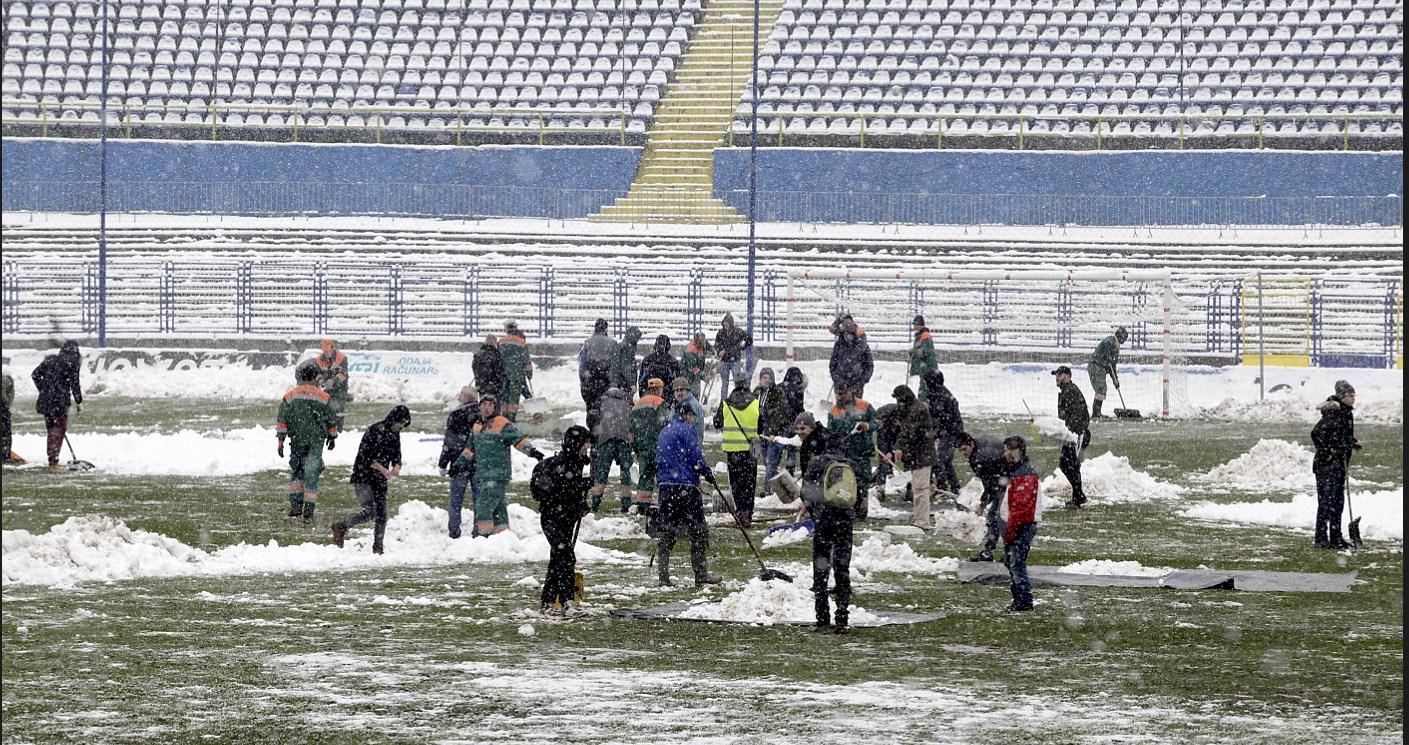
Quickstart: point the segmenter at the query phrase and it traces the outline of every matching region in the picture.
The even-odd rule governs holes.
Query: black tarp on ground
[[[680,618],[680,614],[692,605],[688,603],[678,602],[642,609],[616,609],[609,612],[612,617],[635,620],[675,620],[712,623],[728,623],[753,624],[758,622],[714,619]],[[865,623],[855,622],[850,625],[860,628],[920,623],[941,618],[943,614],[933,613],[881,612],[870,611],[882,619],[880,622]],[[812,621],[781,622],[772,625],[813,626]]]
[[[1166,588],[1185,590],[1220,589],[1267,592],[1322,592],[1349,593],[1357,572],[1337,573],[1313,573],[1246,570],[1178,570],[1159,577],[1063,573],[1058,567],[1029,565],[1029,576],[1034,585],[1094,586],[1099,587]],[[960,565],[957,577],[960,582],[975,582],[987,584],[1009,584],[1008,570],[1000,563],[965,563]]]

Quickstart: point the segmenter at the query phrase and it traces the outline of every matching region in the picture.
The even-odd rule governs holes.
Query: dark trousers
[[[1067,443],[1062,446],[1059,461],[1059,469],[1072,485],[1072,501],[1076,503],[1083,503],[1087,499],[1083,489],[1081,475],[1081,453],[1090,443],[1090,433],[1088,431],[1082,434],[1082,441],[1079,449],[1076,443]]]
[[[662,580],[669,577],[668,565],[669,555],[681,534],[687,534],[690,540],[692,569],[697,580],[704,578],[707,572],[708,528],[705,520],[701,493],[694,485],[660,484],[659,491],[662,531],[658,541],[658,571]]]
[[[947,434],[940,434],[936,439],[936,451],[937,461],[932,473],[934,482],[939,488],[957,495],[961,487],[953,461],[955,449],[953,435]]]
[[[1318,544],[1335,543],[1343,543],[1344,539],[1341,532],[1341,518],[1344,507],[1346,468],[1340,463],[1313,464],[1317,492],[1317,509],[1315,529],[1315,540]]]
[[[741,520],[748,523],[751,519],[754,508],[757,474],[757,460],[751,449],[726,454],[727,467],[730,483],[730,488]]]
[[[1004,562],[1010,573],[1010,587],[1014,605],[1019,608],[1032,609],[1033,600],[1027,566],[1028,555],[1037,529],[1037,523],[1032,523],[1016,530],[1016,540],[1004,543]]]
[[[45,414],[45,421],[47,436],[46,449],[48,465],[58,465],[61,449],[65,439],[68,421],[68,413],[66,409],[64,411],[54,414]]]
[[[557,604],[566,609],[572,601],[575,594],[574,577],[576,560],[573,532],[578,520],[564,517],[554,517],[540,516],[540,523],[550,548],[550,553],[546,577],[541,596],[542,607],[547,610]]]
[[[836,603],[835,621],[838,626],[848,625],[851,590],[849,571],[853,545],[853,522],[844,510],[823,506],[819,511],[815,523],[813,537],[813,579],[812,590],[815,598],[816,618],[819,625],[828,625],[831,617],[828,596],[829,573],[835,577]]]
[[[0,460],[9,460],[12,449],[12,426],[11,409],[6,405],[0,415]]]
[[[345,525],[350,528],[370,520],[374,522],[374,546],[382,546],[387,520],[387,484],[384,482],[379,484],[367,483],[353,483],[354,489],[361,506],[361,510],[344,521]]]
[[[980,509],[983,510],[986,527],[986,531],[983,546],[980,555],[988,558],[992,557],[998,541],[1004,530],[1005,523],[999,514],[999,510],[1004,491],[1004,487],[995,480],[991,483],[984,483],[984,490],[980,503]]]

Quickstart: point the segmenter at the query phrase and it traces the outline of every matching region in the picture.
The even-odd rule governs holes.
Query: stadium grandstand
[[[645,146],[631,190],[598,213],[600,219],[638,220],[663,210],[682,220],[738,220],[738,213],[712,193],[716,148],[745,143],[756,126],[762,145],[821,147],[1138,149],[1231,147],[1394,150],[1402,144],[1402,3],[1392,0],[1063,0],[1054,4],[1005,0],[763,0],[758,7],[757,102],[749,92],[754,60],[754,3],[744,0],[120,0],[103,4],[81,0],[10,0],[4,4],[3,112],[6,136],[92,136],[105,102],[110,133],[125,138],[460,144],[565,143]],[[108,65],[102,64],[106,9]]]

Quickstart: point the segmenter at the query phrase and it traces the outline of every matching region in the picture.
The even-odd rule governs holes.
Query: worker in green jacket
[[[329,405],[337,416],[337,423],[340,431],[343,427],[346,404],[350,399],[348,385],[348,362],[346,356],[332,339],[324,339],[320,344],[321,353],[315,360],[318,374],[317,383],[329,396]]]
[[[855,464],[860,484],[870,484],[872,479],[872,459],[875,448],[872,434],[876,426],[875,409],[866,401],[856,397],[854,390],[840,388],[836,393],[836,402],[828,413],[827,430],[843,442],[844,454]]]
[[[680,359],[681,376],[687,381],[691,394],[697,399],[701,398],[703,382],[711,373],[712,350],[704,333],[696,333],[686,347]]]
[[[499,343],[505,375],[505,384],[501,408],[505,417],[511,421],[515,421],[521,398],[525,398],[528,391],[528,382],[532,377],[532,364],[526,342],[526,337],[513,320],[505,323],[505,334],[499,338]]]
[[[639,513],[644,514],[649,506],[655,503],[654,494],[657,484],[657,444],[660,433],[672,415],[672,403],[664,399],[664,381],[659,378],[649,378],[642,396],[635,402],[630,415],[630,442],[637,459],[639,472],[633,501]]]
[[[623,390],[629,395],[635,395],[638,378],[638,369],[637,346],[642,336],[642,332],[637,326],[630,326],[626,330],[624,335],[616,350],[616,357],[612,365],[612,385]]]
[[[1117,328],[1113,334],[1104,338],[1095,349],[1088,365],[1088,372],[1094,393],[1092,408],[1092,418],[1101,418],[1105,416],[1101,412],[1102,404],[1106,397],[1107,387],[1106,377],[1109,375],[1116,389],[1120,387],[1116,369],[1119,357],[1120,346],[1125,342],[1128,336],[1127,330],[1123,326]]]
[[[919,376],[918,398],[923,401],[927,398],[926,376],[938,370],[935,349],[931,333],[926,326],[924,315],[916,315],[912,322],[914,337],[909,353],[908,376]]]
[[[509,419],[498,414],[498,402],[495,397],[486,395],[480,398],[480,420],[474,424],[465,447],[454,463],[452,470],[461,470],[474,463],[474,484],[476,488],[474,536],[486,536],[506,531],[509,527],[506,487],[512,473],[510,448],[518,449],[536,460],[542,460],[545,455],[530,444],[527,437],[520,432]]]
[[[289,459],[291,477],[288,485],[289,517],[302,516],[304,524],[311,524],[316,508],[318,485],[323,469],[323,448],[333,449],[339,432],[338,417],[329,404],[330,395],[316,384],[319,373],[318,365],[306,361],[297,367],[295,373],[297,385],[285,393],[279,406],[276,430],[278,443],[276,452],[280,457],[284,456],[286,439],[291,440]]]

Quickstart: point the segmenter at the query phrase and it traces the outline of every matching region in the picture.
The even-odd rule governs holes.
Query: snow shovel
[[[1138,420],[1143,418],[1139,410],[1126,408],[1122,393],[1117,378],[1115,377],[1114,370],[1112,370],[1112,379],[1116,390],[1121,402],[1121,408],[1116,408],[1112,411],[1117,419],[1134,419]]]
[[[793,583],[793,578],[780,570],[768,568],[764,563],[747,530],[743,525],[732,499],[725,496],[716,483],[710,483],[719,499],[724,502],[734,519],[735,524],[743,535],[749,547],[759,564],[760,568],[759,578],[764,581],[779,579],[789,583]]]
[[[1350,542],[1355,549],[1359,549],[1363,547],[1363,542],[1360,532],[1360,518],[1355,517],[1353,511],[1353,507],[1351,503],[1348,468],[1349,459],[1347,456],[1345,472],[1346,471],[1344,490],[1347,508],[1350,516],[1349,531]]]
[[[69,471],[86,471],[94,469],[95,465],[89,461],[77,459],[66,433],[65,436],[65,442],[70,451],[71,461],[66,466]]]
[[[522,411],[529,416],[531,422],[538,423],[542,421],[549,408],[548,402],[541,398],[535,398],[527,380],[524,385]]]
[[[583,573],[575,569],[573,578],[574,584],[573,604],[580,607],[584,593],[585,582]],[[572,539],[572,544],[574,553],[582,520],[580,516],[575,524]]]

